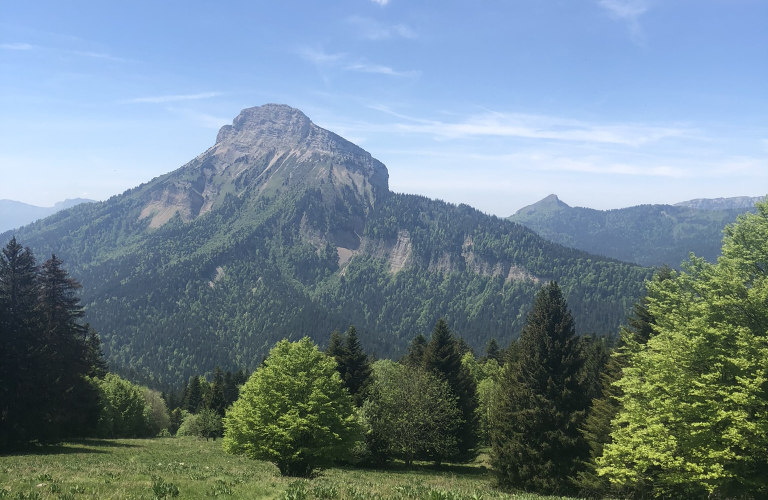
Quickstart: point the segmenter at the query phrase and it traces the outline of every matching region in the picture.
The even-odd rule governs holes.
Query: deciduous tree
[[[261,367],[257,369],[243,387],[239,398],[227,412],[225,419],[224,449],[228,452],[274,463],[284,476],[309,476],[314,469],[348,457],[359,434],[352,399],[344,388],[334,360],[319,351],[308,337],[297,342],[281,341],[273,348]]]

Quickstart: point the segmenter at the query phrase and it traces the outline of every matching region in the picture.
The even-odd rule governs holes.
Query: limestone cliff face
[[[361,148],[333,133],[317,126],[299,110],[286,105],[268,104],[263,106],[245,109],[234,119],[233,124],[222,127],[218,133],[215,145],[181,168],[159,180],[152,188],[140,218],[151,217],[150,227],[160,227],[177,214],[186,222],[209,211],[220,203],[227,194],[239,195],[248,192],[257,196],[274,195],[300,187],[319,188],[325,200],[331,202],[343,192],[348,196],[350,192],[369,207],[373,207],[377,198],[388,192],[388,173],[385,166]]]

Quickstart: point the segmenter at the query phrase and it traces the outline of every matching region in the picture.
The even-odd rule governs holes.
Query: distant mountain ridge
[[[666,264],[677,269],[688,257],[691,252],[710,261],[715,261],[720,252],[723,229],[726,225],[735,221],[738,215],[754,209],[754,203],[762,199],[747,197],[690,200],[673,205],[643,205],[611,210],[599,210],[569,206],[553,194],[546,197],[538,202],[518,210],[509,220],[525,225],[543,237],[570,247],[645,266],[660,266]]]
[[[754,197],[744,196],[739,197],[721,198],[707,199],[703,198],[690,200],[673,204],[676,206],[680,206],[704,210],[742,210],[747,211],[753,208],[756,203],[764,200],[765,196]]]
[[[4,199],[0,199],[0,232],[26,225],[39,219],[47,217],[61,210],[67,209],[82,203],[92,203],[96,200],[78,198],[58,202],[52,207],[40,207],[13,200]]]
[[[344,330],[354,323],[366,348],[381,357],[401,355],[414,335],[430,332],[437,318],[445,317],[453,331],[479,349],[493,336],[503,345],[518,335],[537,290],[550,279],[558,281],[572,309],[579,333],[616,333],[652,270],[572,249],[545,240],[527,228],[468,207],[389,191],[387,168],[361,148],[312,123],[300,110],[283,105],[272,104],[244,110],[218,133],[215,144],[183,167],[100,203],[81,205],[16,230],[18,241],[31,247],[41,260],[55,252],[71,274],[82,282],[86,317],[103,337],[105,354],[113,370],[154,386],[174,384],[217,367],[255,369],[277,340],[308,335],[323,344],[334,329]],[[3,243],[12,237],[8,231],[0,236]]]

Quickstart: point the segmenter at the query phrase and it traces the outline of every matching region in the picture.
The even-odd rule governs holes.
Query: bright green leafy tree
[[[278,467],[282,475],[295,476],[309,476],[313,470],[350,456],[351,450],[359,434],[353,403],[338,374],[335,361],[318,350],[308,337],[294,343],[283,340],[273,348],[261,367],[257,369],[243,387],[239,398],[227,412],[224,425],[224,448],[228,453],[242,454],[254,459],[270,461]]]
[[[768,476],[765,472],[768,461],[768,244],[768,203],[757,204],[757,214],[747,214],[726,229],[722,254],[715,265],[694,257],[679,275],[650,285],[649,312],[656,318],[655,333],[645,346],[637,346],[618,385],[623,392],[611,442],[605,447],[598,472],[609,477],[614,484],[649,490],[661,496],[765,498],[768,493]]]

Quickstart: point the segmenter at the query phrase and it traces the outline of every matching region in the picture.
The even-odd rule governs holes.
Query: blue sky
[[[316,123],[354,141],[388,166],[391,189],[467,204],[503,217],[553,192],[568,204],[605,209],[648,203],[672,203],[693,198],[767,194],[768,179],[768,3],[764,0],[465,0],[397,0],[174,2],[29,1],[4,3],[0,9],[0,197],[48,206],[67,197],[104,199],[183,165],[213,144],[218,127],[231,121],[241,109],[270,102],[286,103],[302,110]]]

